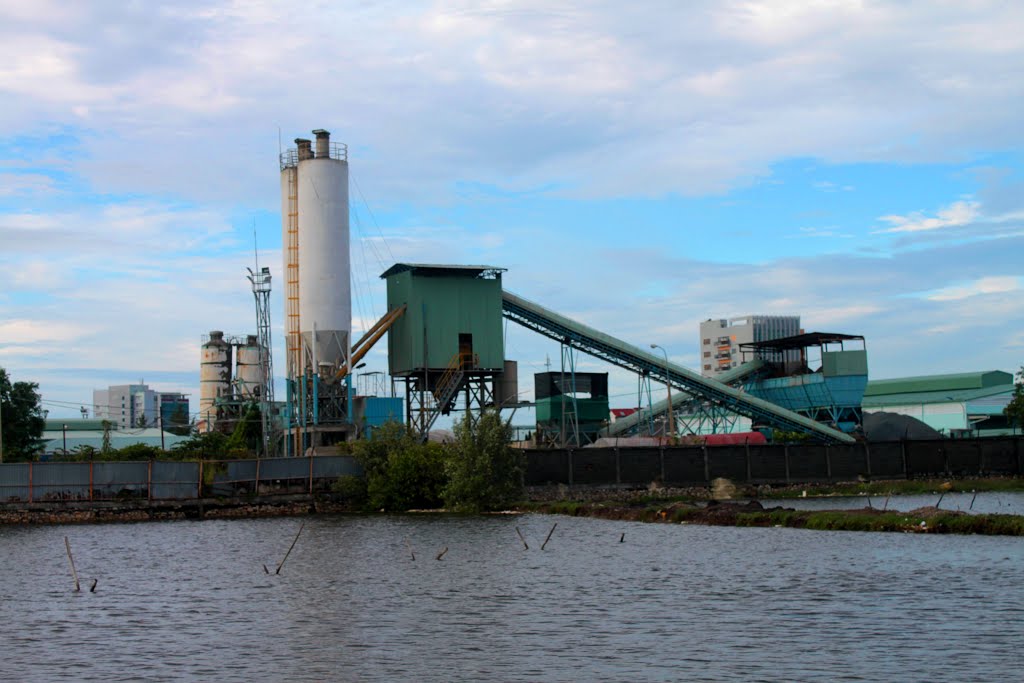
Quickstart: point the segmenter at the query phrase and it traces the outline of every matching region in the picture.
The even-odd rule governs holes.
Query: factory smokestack
[[[301,161],[313,158],[313,153],[311,147],[311,141],[307,139],[297,138],[295,142],[297,146],[297,152],[298,160]]]
[[[329,158],[329,146],[330,132],[322,129],[317,129],[312,131],[316,138],[316,158]]]

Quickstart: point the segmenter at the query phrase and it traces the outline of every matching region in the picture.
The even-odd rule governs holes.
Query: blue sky
[[[252,264],[254,228],[261,261],[281,280],[278,144],[323,126],[350,148],[355,328],[363,327],[385,309],[380,272],[396,261],[486,263],[506,267],[505,287],[640,346],[658,342],[679,362],[696,367],[700,320],[754,313],[800,315],[806,329],[865,334],[874,378],[989,369],[1015,370],[1024,363],[1024,127],[1020,126],[1024,72],[1024,8],[1016,3],[834,2],[559,2],[313,3],[300,12],[290,3],[0,3],[0,363],[17,380],[39,381],[51,415],[74,415],[96,387],[141,379],[158,389],[189,391],[197,407],[199,338],[212,328],[245,335],[256,325],[245,269]],[[558,347],[515,327],[508,329],[508,355],[520,361],[520,387],[559,355]],[[635,379],[584,357],[580,367],[611,372],[616,404],[634,404]],[[283,308],[278,286],[273,311],[279,353]],[[385,355],[375,350],[367,369],[385,369]]]

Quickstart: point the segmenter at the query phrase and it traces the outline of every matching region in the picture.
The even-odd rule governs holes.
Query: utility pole
[[[666,349],[656,344],[652,344],[649,346],[653,349],[657,348],[661,350],[665,357],[665,369],[666,375],[665,379],[667,390],[668,410],[667,415],[668,419],[666,431],[674,443],[675,435],[675,425],[671,389],[671,384],[669,376],[669,362]]]
[[[158,424],[160,432],[161,446],[161,451],[166,451],[165,446],[163,425],[162,414],[162,410],[158,408]]]

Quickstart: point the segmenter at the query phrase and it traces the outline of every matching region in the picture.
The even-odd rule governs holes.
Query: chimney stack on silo
[[[297,146],[297,152],[298,160],[301,161],[313,158],[313,152],[311,148],[311,141],[307,139],[297,138],[295,142]]]
[[[329,144],[330,132],[322,129],[317,129],[312,131],[316,138],[316,156],[319,158],[329,158]]]

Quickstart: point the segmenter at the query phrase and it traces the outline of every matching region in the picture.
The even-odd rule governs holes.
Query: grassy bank
[[[712,503],[705,507],[679,502],[663,505],[622,505],[614,503],[585,503],[560,500],[560,502],[524,505],[520,508],[525,511],[628,521],[701,524],[714,526],[781,527],[823,530],[970,534],[1024,536],[1024,516],[991,514],[971,515],[929,507],[907,512],[887,512],[875,509],[819,511],[800,511],[778,507],[765,510],[758,502],[740,503]]]

